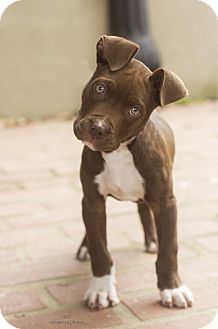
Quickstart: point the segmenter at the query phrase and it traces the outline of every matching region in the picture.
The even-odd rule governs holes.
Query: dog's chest
[[[105,161],[104,166],[104,170],[100,174],[95,177],[95,182],[98,186],[99,193],[105,197],[111,195],[120,200],[132,201],[136,201],[143,198],[145,193],[145,183],[142,177],[139,173],[133,161],[133,157],[131,153],[125,145],[121,145],[118,149],[110,153],[101,153]]]

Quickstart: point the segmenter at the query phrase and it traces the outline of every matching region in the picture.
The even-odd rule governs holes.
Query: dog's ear
[[[149,78],[151,85],[154,90],[155,101],[161,106],[171,103],[183,98],[187,95],[188,95],[188,92],[182,80],[174,73],[168,70],[166,70],[161,68],[156,70],[155,70]]]
[[[115,71],[119,70],[125,66],[133,57],[135,55],[139,48],[139,46],[133,42],[120,37],[112,36],[104,36],[106,35],[102,36],[98,42],[96,47],[97,51],[97,63],[106,64],[108,64],[111,71]]]

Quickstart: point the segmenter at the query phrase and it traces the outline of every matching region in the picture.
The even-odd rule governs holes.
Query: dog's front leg
[[[101,309],[110,306],[114,306],[118,304],[119,300],[117,296],[115,285],[116,284],[115,277],[115,271],[111,257],[107,249],[106,224],[105,201],[103,197],[99,195],[91,196],[84,195],[83,202],[82,200],[83,217],[86,229],[88,248],[90,256],[93,276],[90,286],[84,297],[84,301],[87,307]]]
[[[155,214],[157,229],[159,245],[158,256],[156,264],[156,268],[158,279],[158,286],[160,290],[161,300],[163,305],[170,307],[174,306],[184,308],[192,305],[194,299],[192,293],[188,287],[182,284],[181,280],[178,273],[177,254],[178,247],[177,244],[177,215],[176,200],[174,196],[170,196],[160,200],[152,206]]]

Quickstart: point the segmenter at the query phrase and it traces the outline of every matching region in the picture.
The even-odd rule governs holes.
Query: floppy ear
[[[171,103],[183,98],[187,95],[188,95],[188,92],[182,80],[174,73],[168,70],[165,70],[161,68],[156,70],[155,70],[151,76],[149,78],[151,84],[154,90],[155,96],[155,101],[161,106]]]
[[[119,70],[125,66],[133,57],[135,55],[139,48],[139,46],[133,42],[130,41],[123,38],[118,37],[114,36],[107,36],[103,35],[98,42],[96,47],[97,49],[97,63],[106,64],[108,64],[111,71],[115,71]]]

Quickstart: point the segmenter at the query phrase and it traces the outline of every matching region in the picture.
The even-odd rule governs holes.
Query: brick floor
[[[81,299],[90,279],[90,262],[80,263],[75,259],[76,249],[84,233],[84,228],[81,218],[81,189],[79,178],[80,157],[82,146],[72,135],[71,122],[52,121],[27,125],[22,127],[2,128],[0,132],[0,308],[10,323],[21,329],[75,328],[154,329],[198,329],[206,325],[213,317],[218,309],[218,170],[218,132],[217,128],[218,116],[218,102],[207,102],[184,106],[171,106],[162,113],[174,129],[177,145],[177,153],[174,171],[175,189],[178,201],[179,215],[179,248],[180,271],[185,282],[193,289],[196,299],[195,307],[184,310],[162,308],[160,304],[158,292],[156,288],[155,261],[156,256],[144,253],[143,236],[135,205],[127,202],[120,202],[110,199],[107,204],[108,212],[109,244],[117,269],[117,285],[121,302],[118,307],[99,312],[86,310],[81,304]]]
[[[0,294],[0,307],[3,314],[8,314],[12,313],[25,312],[31,311],[39,309],[46,307],[45,306],[39,298],[36,293],[23,291],[13,291],[1,296]]]
[[[122,324],[122,321],[117,315],[113,309],[106,309],[101,312],[95,311],[91,311],[89,312],[81,306],[77,306],[77,307],[69,309],[66,308],[63,312],[55,312],[49,313],[45,315],[40,315],[19,320],[14,321],[10,321],[10,323],[17,326],[22,329],[39,328],[41,329],[56,328],[58,327],[63,329],[76,328],[111,328]]]

